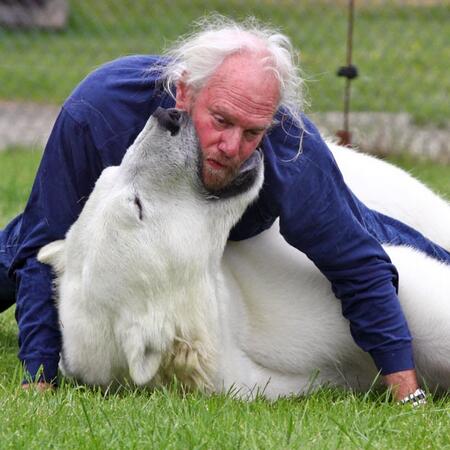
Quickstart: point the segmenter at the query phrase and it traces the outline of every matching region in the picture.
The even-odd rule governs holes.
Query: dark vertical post
[[[354,0],[349,0],[347,36],[347,45],[346,66],[341,67],[336,75],[346,77],[344,96],[344,116],[343,129],[337,131],[337,135],[339,138],[339,144],[347,146],[351,145],[351,134],[349,124],[350,103],[351,91],[351,80],[358,76],[357,68],[352,63],[353,37],[354,11]]]

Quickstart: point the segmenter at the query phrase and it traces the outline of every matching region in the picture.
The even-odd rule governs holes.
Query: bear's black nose
[[[159,106],[153,114],[153,115],[157,120],[160,126],[166,129],[170,132],[172,136],[176,135],[179,131],[181,125],[183,114],[181,110],[174,108],[165,109]]]

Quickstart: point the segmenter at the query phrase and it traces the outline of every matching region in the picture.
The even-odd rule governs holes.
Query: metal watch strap
[[[422,404],[426,404],[426,394],[422,389],[418,388],[414,393],[408,395],[399,401],[400,404],[407,404],[411,403],[413,405],[412,406],[416,407]]]

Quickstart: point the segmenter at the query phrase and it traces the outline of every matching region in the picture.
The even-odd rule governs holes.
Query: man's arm
[[[266,204],[279,204],[280,232],[289,243],[306,254],[329,280],[336,296],[341,300],[343,315],[349,320],[351,333],[356,343],[365,351],[370,353],[386,384],[392,386],[395,398],[400,399],[417,389],[410,333],[396,293],[398,275],[388,256],[375,237],[368,232],[366,221],[371,212],[349,190],[328,148],[313,125],[305,118],[306,133],[302,134],[294,127],[278,128],[271,133],[266,154],[267,159],[273,159],[266,172],[265,187],[282,193],[282,200],[269,199]],[[283,193],[283,184],[289,186]],[[297,152],[302,140],[301,153]],[[277,167],[273,171],[271,165]]]
[[[395,400],[400,401],[417,390],[419,386],[417,381],[416,372],[413,368],[409,370],[401,371],[390,374],[383,377],[383,380],[386,385],[392,389],[392,393]]]
[[[30,257],[26,261],[23,267],[16,271],[17,296],[16,317],[19,328],[19,357],[23,363],[26,374],[24,382],[34,381],[52,384],[56,383],[60,346],[60,335],[56,310],[52,296],[52,285],[50,268],[41,264],[34,258]]]
[[[28,203],[22,218],[19,247],[11,270],[20,283],[17,300],[20,348],[19,356],[30,373],[32,379],[36,379],[39,366],[43,363],[44,377],[41,381],[53,380],[61,346],[54,304],[49,295],[51,282],[49,277],[42,272],[50,270],[35,260],[36,254],[41,247],[54,240],[63,238],[68,229],[77,218],[94,185],[104,167],[119,165],[126,150],[141,130],[151,113],[159,106],[173,106],[173,100],[160,90],[160,71],[149,71],[152,65],[160,66],[160,58],[147,56],[130,56],[107,63],[89,75],[74,91],[66,102],[49,139]],[[40,292],[34,292],[34,281],[39,286]]]
[[[36,254],[41,247],[54,240],[63,238],[71,224],[75,221],[101,170],[99,162],[95,160],[98,155],[87,128],[78,123],[63,109],[56,122],[46,148],[26,207],[21,219],[19,244],[11,269],[17,281],[16,316],[19,328],[19,358],[23,362],[26,373],[25,385],[31,380],[40,383],[53,384],[56,380],[58,362],[61,347],[59,327],[56,309],[52,295],[52,277],[50,267],[36,261]]]

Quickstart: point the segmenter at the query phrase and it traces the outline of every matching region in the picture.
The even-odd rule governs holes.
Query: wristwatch
[[[416,407],[420,405],[425,404],[427,403],[426,399],[426,395],[424,391],[422,389],[418,388],[414,393],[408,395],[399,401],[400,404],[412,404],[413,407]]]

